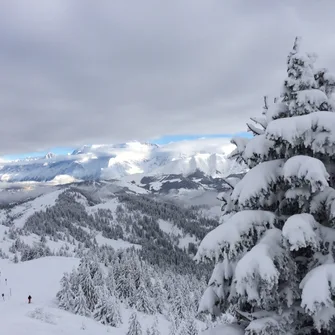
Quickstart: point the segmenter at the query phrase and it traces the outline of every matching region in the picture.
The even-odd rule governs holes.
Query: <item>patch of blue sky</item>
[[[150,141],[153,143],[163,145],[161,144],[166,144],[172,142],[176,142],[186,140],[194,140],[202,138],[231,138],[235,136],[248,137],[248,138],[252,137],[252,134],[248,132],[240,132],[242,133],[230,134],[212,134],[192,135],[178,135],[164,136],[158,139]]]
[[[252,137],[251,133],[247,132],[240,132],[242,133],[230,134],[209,134],[187,135],[171,135],[163,136],[160,138],[153,140],[147,142],[149,142],[157,144],[162,145],[172,142],[176,142],[186,140],[194,140],[202,138],[230,138],[234,136]],[[18,154],[8,155],[1,157],[6,160],[15,160],[36,157],[44,157],[47,153],[51,152],[57,155],[66,155],[69,153],[73,152],[74,148],[66,147],[56,147],[45,151],[41,151],[25,153]]]

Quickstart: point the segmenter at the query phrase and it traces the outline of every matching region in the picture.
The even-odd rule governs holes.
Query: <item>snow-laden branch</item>
[[[274,227],[276,222],[276,217],[274,213],[260,210],[246,210],[237,213],[232,216],[225,222],[207,234],[199,246],[198,251],[195,257],[195,260],[199,261],[206,258],[214,260],[218,260],[225,257],[231,260],[242,257],[244,253],[252,248],[266,230]]]
[[[312,194],[317,191],[322,191],[328,184],[329,175],[323,163],[318,159],[312,157],[299,155],[291,158],[287,160],[283,167],[284,179],[291,187],[302,187],[309,184]]]
[[[315,268],[307,274],[300,284],[300,289],[302,289],[302,300],[301,305],[309,315],[313,317],[315,326],[320,332],[321,328],[330,329],[330,323],[335,319],[335,307],[334,303],[335,295],[335,264],[325,264]]]
[[[320,112],[299,116],[275,120],[269,123],[265,135],[267,139],[275,141],[284,141],[292,147],[302,147],[310,149],[315,154],[326,154],[332,157],[335,155],[335,113],[327,112]]]
[[[277,195],[274,191],[274,185],[280,182],[282,175],[282,168],[284,164],[284,160],[273,160],[275,161],[264,162],[256,166],[247,173],[244,177],[235,187],[231,197],[233,202],[234,202],[242,209],[253,208],[255,201],[261,206],[270,206],[278,201]]]

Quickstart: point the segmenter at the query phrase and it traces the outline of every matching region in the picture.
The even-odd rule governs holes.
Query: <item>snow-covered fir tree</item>
[[[160,332],[158,328],[158,320],[157,315],[154,320],[154,322],[152,326],[151,327],[151,335],[160,335]]]
[[[58,300],[58,306],[62,309],[69,311],[73,311],[74,307],[74,304],[76,296],[72,290],[70,281],[69,276],[66,272],[62,277],[61,282],[61,289],[57,294],[56,296]]]
[[[155,310],[153,302],[149,295],[144,283],[141,283],[137,290],[136,289],[136,293],[134,297],[135,306],[138,311],[148,314],[154,314]]]
[[[90,316],[91,314],[91,312],[86,303],[86,298],[82,289],[80,285],[79,287],[78,294],[75,299],[74,304],[74,313],[77,314],[84,316]]]
[[[225,205],[224,222],[205,237],[200,245],[196,256],[197,260],[214,260],[216,265],[199,306],[199,312],[209,312],[216,317],[227,311],[235,315],[235,334],[255,335],[314,334],[334,334],[335,330],[335,228],[335,116],[332,97],[335,85],[335,78],[325,70],[314,69],[315,55],[300,52],[300,42],[297,38],[287,60],[287,78],[284,82],[281,97],[265,109],[262,117],[257,120],[264,131],[255,131],[253,139],[233,140],[237,147],[233,155],[247,163],[250,169],[244,177],[232,185],[232,190],[225,195]],[[232,326],[220,330],[222,335],[230,334]]]
[[[146,334],[149,335],[159,335],[161,334],[158,328],[158,319],[159,318],[155,317],[154,321],[151,327],[147,328]]]
[[[113,267],[110,267],[108,271],[108,274],[106,280],[106,284],[107,288],[111,295],[116,295],[116,286],[114,272]]]
[[[177,332],[177,335],[198,335],[199,333],[196,323],[194,318],[189,314],[181,323]]]
[[[153,286],[153,300],[155,311],[161,314],[163,314],[163,313],[165,309],[165,305],[164,301],[165,293],[161,285],[161,282],[158,279]]]
[[[92,277],[91,278],[92,273],[90,267],[90,265],[87,259],[83,258],[80,265],[78,270],[78,274],[80,286],[83,292],[86,299],[86,304],[89,310],[93,312],[96,305],[98,301],[98,297],[97,288],[94,284]],[[93,275],[94,276],[95,272]]]
[[[138,320],[137,313],[135,312],[133,312],[129,320],[129,327],[127,333],[127,335],[142,335],[142,329],[140,324]]]
[[[65,273],[61,281],[61,287],[57,295],[58,302],[60,307],[74,313],[80,313],[94,318],[98,321],[109,326],[115,326],[119,324],[121,306],[131,308],[146,314],[161,313],[166,316],[169,312],[169,319],[175,320],[176,331],[182,320],[189,312],[195,316],[197,296],[204,290],[203,283],[189,275],[176,275],[169,271],[161,271],[140,260],[139,255],[132,250],[125,250],[116,252],[112,249],[108,252],[105,247],[99,251],[84,253],[77,269],[73,269],[71,273]],[[137,289],[133,275],[134,264],[139,267],[135,271],[141,274],[138,278],[139,285]],[[127,299],[119,292],[126,292]],[[102,271],[103,267],[107,267],[106,271]]]
[[[120,308],[119,304],[115,297],[109,294],[107,287],[104,287],[101,291],[98,302],[95,308],[94,317],[95,319],[105,325],[109,325],[113,327],[118,327],[122,322]]]
[[[177,285],[175,295],[172,301],[171,302],[169,314],[170,314],[170,321],[176,325],[176,328],[178,328],[182,320],[186,318],[188,312],[186,306],[185,302],[178,286]]]

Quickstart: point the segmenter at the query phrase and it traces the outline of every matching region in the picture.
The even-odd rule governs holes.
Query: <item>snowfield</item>
[[[55,298],[56,294],[60,287],[60,280],[64,272],[69,272],[79,264],[79,259],[59,257],[47,257],[16,264],[12,263],[7,260],[0,260],[0,272],[1,270],[0,282],[1,294],[5,293],[5,301],[0,300],[1,329],[1,334],[30,335],[37,335],[56,334],[73,335],[82,334],[93,335],[107,333],[118,335],[122,335],[126,334],[128,327],[128,320],[132,311],[133,310],[122,308],[122,313],[123,323],[120,328],[106,327],[93,320],[58,309],[56,303]],[[151,326],[154,321],[154,317],[137,312],[144,333],[147,327]],[[159,321],[160,331],[162,335],[168,335],[169,322],[163,317],[158,315]],[[27,304],[27,298],[29,294],[32,296],[32,304]]]

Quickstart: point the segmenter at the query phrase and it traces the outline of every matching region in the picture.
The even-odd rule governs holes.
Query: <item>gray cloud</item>
[[[289,0],[278,1],[260,0],[177,0],[165,1],[145,0],[141,1],[39,0],[2,0],[0,4],[0,104],[2,118],[0,125],[0,155],[4,154],[45,149],[55,146],[70,146],[88,143],[111,143],[134,139],[146,140],[165,135],[184,134],[232,133],[245,130],[246,118],[261,112],[263,94],[276,94],[285,75],[286,57],[297,34],[303,36],[304,49],[318,52],[320,65],[335,70],[335,42],[332,18],[335,8],[335,1]]]

